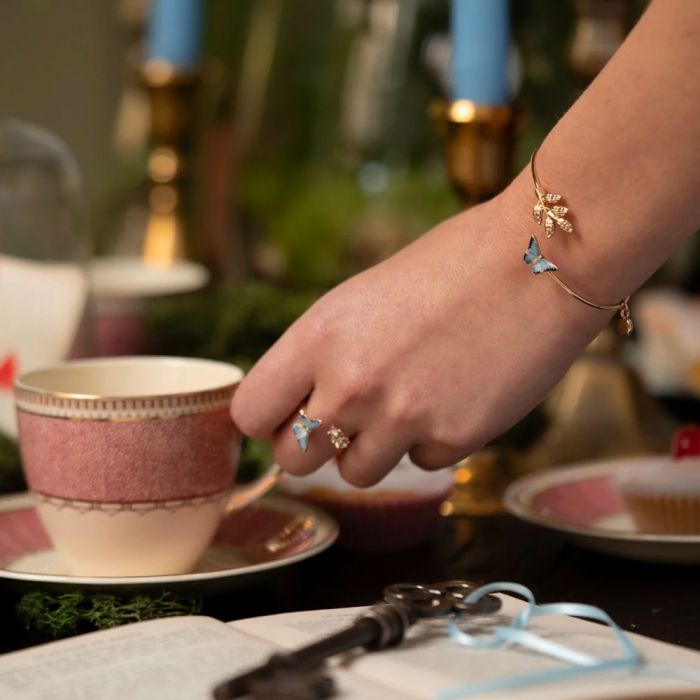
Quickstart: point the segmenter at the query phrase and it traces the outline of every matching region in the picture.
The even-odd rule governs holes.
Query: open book
[[[16,700],[156,700],[203,700],[211,698],[212,688],[221,681],[266,660],[270,653],[293,649],[352,623],[364,607],[295,613],[248,619],[226,624],[207,617],[181,617],[138,623],[82,636],[0,656],[0,698]],[[475,650],[459,646],[448,637],[444,627],[431,623],[414,627],[402,646],[388,651],[355,655],[350,662],[337,661],[330,666],[342,698],[353,700],[403,700],[435,698],[438,692],[455,686],[564,666],[560,662],[519,649]],[[619,671],[566,682],[470,696],[495,700],[559,700],[700,697],[700,687],[678,680],[636,675]],[[577,619],[561,617],[537,620],[536,632],[597,656],[619,656],[619,649],[607,628]],[[634,635],[629,635],[650,663],[700,669],[700,653]],[[522,602],[506,596],[500,616],[511,616],[522,609]]]

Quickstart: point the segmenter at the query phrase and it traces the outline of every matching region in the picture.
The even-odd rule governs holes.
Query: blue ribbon
[[[450,623],[449,632],[452,639],[460,645],[472,648],[487,649],[499,648],[508,645],[516,645],[570,664],[566,667],[497,679],[443,690],[437,694],[438,700],[448,700],[501,690],[521,688],[572,679],[606,671],[623,670],[656,676],[663,676],[681,679],[700,684],[700,672],[692,669],[681,669],[645,665],[642,655],[616,623],[603,610],[590,605],[574,603],[560,603],[537,605],[533,593],[527,587],[514,583],[499,582],[483,586],[472,592],[465,601],[473,604],[490,593],[513,593],[525,599],[526,607],[514,618],[509,626],[494,626],[489,637],[476,637],[458,628],[462,618],[455,618]],[[618,641],[622,652],[619,657],[601,659],[539,635],[525,629],[533,618],[555,615],[567,615],[602,622],[609,627]]]

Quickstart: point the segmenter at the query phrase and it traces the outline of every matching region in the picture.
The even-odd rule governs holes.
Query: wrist
[[[594,307],[617,305],[624,297],[611,296],[612,292],[596,285],[601,274],[595,275],[593,265],[575,265],[576,255],[568,255],[568,249],[562,246],[555,250],[554,238],[574,235],[560,231],[552,238],[547,237],[543,227],[533,220],[533,207],[538,200],[528,168],[522,172],[504,191],[484,206],[486,215],[490,220],[498,222],[499,254],[508,258],[506,274],[524,286],[517,292],[527,298],[534,293],[540,308],[545,304],[553,313],[549,320],[559,323],[567,333],[592,337],[600,331],[618,309],[603,309]],[[525,252],[533,250],[528,248],[533,236],[536,240],[539,252],[545,259],[554,263],[558,269],[554,272],[542,272],[533,275],[536,260],[525,261]],[[582,241],[578,241],[580,250],[585,247]],[[608,299],[601,296],[607,291]],[[556,313],[561,317],[556,322]]]
[[[631,295],[644,280],[634,255],[628,255],[625,249],[624,231],[617,230],[601,217],[599,209],[592,206],[584,210],[579,192],[565,190],[555,185],[549,187],[542,185],[534,157],[529,166],[520,173],[502,195],[506,203],[504,209],[518,209],[521,229],[528,232],[528,241],[534,237],[542,256],[559,268],[552,275],[569,294],[592,307],[616,307]]]

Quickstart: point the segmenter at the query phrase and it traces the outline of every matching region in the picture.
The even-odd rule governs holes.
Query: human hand
[[[353,441],[338,457],[342,476],[356,486],[369,486],[381,479],[407,451],[414,462],[428,470],[451,465],[508,429],[546,396],[576,356],[603,327],[610,315],[589,309],[562,292],[543,275],[534,277],[522,260],[530,235],[528,227],[529,199],[515,185],[497,199],[449,219],[394,256],[331,290],[294,324],[253,368],[235,393],[231,415],[244,433],[259,439],[273,439],[275,460],[286,470],[301,475],[315,470],[336,452],[325,433],[333,425],[339,426]],[[323,419],[322,427],[311,433],[307,452],[301,452],[291,429],[301,407],[309,417]]]

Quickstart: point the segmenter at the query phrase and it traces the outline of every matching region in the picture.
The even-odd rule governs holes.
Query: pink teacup
[[[21,452],[26,478],[36,498],[39,514],[55,546],[74,574],[86,576],[135,576],[183,573],[192,569],[209,543],[225,512],[246,506],[267,491],[277,480],[277,470],[273,468],[250,486],[232,488],[240,454],[241,436],[228,415],[231,398],[244,373],[233,365],[200,359],[167,357],[123,357],[73,361],[55,367],[26,373],[17,380],[15,390]]]

